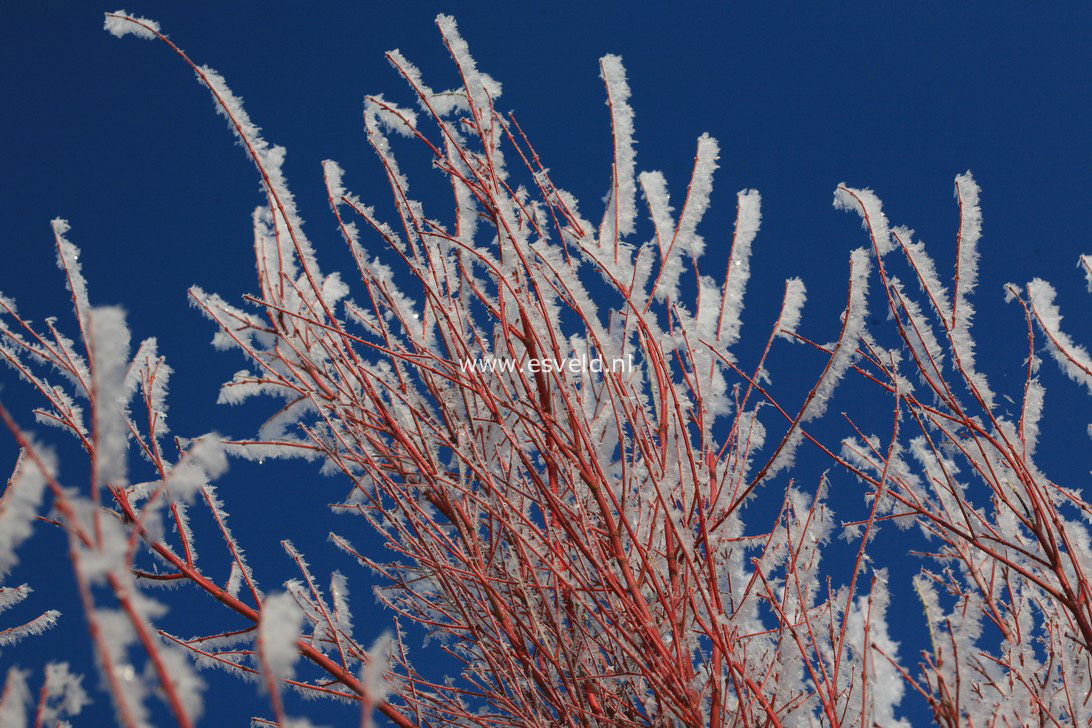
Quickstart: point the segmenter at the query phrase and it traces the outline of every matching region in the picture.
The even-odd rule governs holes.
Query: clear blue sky
[[[848,252],[865,241],[858,219],[830,207],[838,182],[876,189],[892,222],[917,229],[944,271],[951,271],[958,214],[952,194],[953,175],[971,169],[982,188],[984,227],[977,327],[983,368],[1001,388],[1017,385],[1024,353],[1020,312],[1001,302],[1000,284],[1040,276],[1055,283],[1074,338],[1088,342],[1088,297],[1075,266],[1078,254],[1092,252],[1091,6],[964,3],[822,4],[774,9],[730,3],[601,2],[348,4],[330,10],[283,3],[128,3],[126,10],[153,18],[197,61],[221,71],[270,141],[288,147],[287,175],[326,270],[347,262],[325,204],[319,161],[332,157],[347,170],[346,184],[366,200],[390,209],[377,161],[364,143],[360,108],[366,92],[412,100],[381,54],[397,46],[439,87],[454,85],[454,72],[431,20],[438,11],[454,13],[480,67],[505,85],[499,106],[514,110],[557,183],[577,194],[586,217],[595,218],[610,177],[609,123],[596,59],[608,52],[623,56],[633,94],[640,170],[662,169],[677,200],[684,192],[697,136],[706,131],[719,139],[722,151],[712,209],[701,230],[711,251],[702,272],[715,273],[723,262],[739,189],[755,187],[763,194],[763,226],[756,241],[743,340],[759,346],[776,311],[782,279],[802,275],[810,293],[801,331],[819,341],[833,339],[844,300]],[[188,306],[185,289],[194,282],[231,300],[256,288],[248,215],[261,200],[256,175],[185,66],[160,44],[111,37],[101,30],[104,5],[42,2],[7,11],[0,33],[0,150],[0,288],[35,320],[71,312],[53,254],[49,220],[60,215],[72,222],[71,240],[81,247],[93,304],[124,304],[136,339],[156,335],[176,374],[172,380],[171,423],[176,434],[250,434],[261,420],[261,407],[233,411],[215,405],[217,386],[245,364],[237,355],[212,352],[210,325]],[[371,608],[370,579],[324,544],[323,505],[341,497],[343,488],[304,466],[273,471],[240,463],[220,484],[237,532],[267,589],[292,575],[274,537],[285,528],[314,561],[349,573],[362,630],[375,630],[388,616]],[[25,566],[14,575],[39,589],[33,606],[64,609],[66,621],[52,634],[4,651],[0,664],[38,665],[58,655],[92,673],[80,613],[69,576],[46,558],[64,558],[57,534],[41,534],[23,547]],[[1060,383],[1047,397],[1047,414],[1059,433],[1040,448],[1046,473],[1075,487],[1088,477],[1088,439],[1069,439],[1090,419],[1075,386]],[[236,700],[249,686],[206,696],[217,725],[237,725],[264,705]],[[8,372],[0,373],[0,397],[30,427],[26,389]],[[808,374],[795,374],[790,350],[778,365],[787,387],[805,390]],[[86,467],[72,459],[61,464],[65,482],[86,487]],[[847,509],[860,507],[859,490],[848,478],[840,484]],[[91,714],[109,722],[108,698],[99,692]],[[0,465],[13,464],[11,439],[0,434]],[[319,720],[348,725],[350,713],[338,707]],[[909,633],[902,654],[916,654],[921,633]],[[918,606],[909,595],[899,605],[910,620]],[[879,543],[899,555],[898,541]]]

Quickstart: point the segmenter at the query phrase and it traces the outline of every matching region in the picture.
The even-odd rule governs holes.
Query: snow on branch
[[[299,657],[299,650],[295,644],[300,637],[304,618],[304,614],[290,593],[282,593],[268,595],[263,602],[261,620],[259,626],[259,647],[264,668],[278,681],[290,678],[293,674],[293,668]]]
[[[128,403],[123,399],[129,362],[130,335],[123,310],[116,307],[100,307],[92,309],[89,321],[91,365],[93,376],[93,389],[92,394],[94,405],[95,483],[99,485],[110,482],[124,484],[127,470],[128,430],[124,413]]]
[[[6,576],[19,561],[15,550],[33,533],[32,522],[41,505],[47,477],[52,477],[57,469],[51,452],[40,447],[35,449],[37,457],[28,457],[25,449],[21,451],[0,501],[0,576]],[[39,463],[44,463],[48,473],[42,473]]]
[[[607,103],[610,108],[614,150],[614,156],[611,191],[608,196],[609,201],[599,233],[599,246],[616,245],[621,238],[632,234],[635,228],[636,212],[635,198],[636,194],[635,182],[634,117],[632,108],[629,104],[630,91],[620,56],[606,55],[600,61],[601,77],[607,86]]]
[[[116,38],[121,38],[128,34],[134,35],[140,38],[152,40],[156,39],[161,31],[158,22],[142,17],[130,15],[123,10],[119,10],[112,13],[106,13],[105,18],[104,29]]]
[[[761,198],[756,190],[744,190],[737,194],[737,219],[727,273],[724,282],[720,312],[717,322],[716,341],[728,349],[739,340],[744,295],[750,275],[751,245],[758,232],[761,220],[760,206]],[[797,304],[797,319],[799,318],[799,308]],[[793,304],[796,304],[795,288]],[[789,328],[796,328],[794,323]],[[798,302],[802,305],[802,297]]]
[[[1078,383],[1082,384],[1092,392],[1092,360],[1086,347],[1076,344],[1061,328],[1062,316],[1058,307],[1055,303],[1056,292],[1050,284],[1037,278],[1027,284],[1027,293],[1035,321],[1041,328],[1047,338],[1049,344],[1048,349],[1065,374]]]

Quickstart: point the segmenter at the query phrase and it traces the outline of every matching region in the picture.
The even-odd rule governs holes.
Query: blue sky
[[[381,54],[397,46],[437,88],[454,85],[454,72],[431,19],[440,11],[454,14],[478,64],[505,86],[499,106],[514,110],[555,180],[580,198],[585,216],[595,218],[610,178],[609,122],[596,60],[606,52],[621,54],[628,72],[636,123],[638,170],[663,169],[676,200],[685,190],[697,136],[708,131],[722,144],[712,208],[701,229],[711,251],[702,272],[715,273],[724,262],[739,188],[757,188],[763,195],[763,225],[755,244],[743,339],[759,347],[776,312],[783,278],[801,275],[810,291],[801,331],[819,341],[833,338],[843,306],[848,253],[866,240],[856,217],[831,208],[836,184],[874,188],[893,222],[915,228],[945,271],[951,271],[958,214],[951,187],[954,175],[971,169],[982,189],[984,228],[977,324],[982,364],[1000,388],[1017,385],[1025,349],[1020,311],[1001,302],[1000,285],[1042,277],[1055,283],[1074,339],[1089,341],[1088,301],[1076,256],[1092,251],[1091,44],[1090,6],[963,3],[839,4],[763,8],[724,3],[585,3],[345,4],[335,9],[252,3],[128,3],[129,12],[154,18],[196,61],[220,70],[270,141],[288,147],[287,176],[326,270],[348,261],[325,204],[319,161],[331,157],[343,166],[348,187],[383,211],[389,202],[377,161],[362,137],[361,98],[377,91],[407,103],[411,98]],[[55,263],[48,221],[59,215],[72,223],[71,240],[81,247],[93,303],[125,305],[135,339],[156,335],[176,374],[172,380],[171,423],[176,434],[250,434],[263,417],[260,406],[236,411],[214,405],[218,384],[245,365],[236,354],[211,351],[211,326],[188,306],[185,289],[194,282],[231,300],[255,289],[249,213],[260,201],[257,177],[192,75],[165,47],[102,32],[102,10],[93,4],[42,2],[8,13],[0,33],[4,111],[0,118],[0,287],[32,319],[71,313]],[[236,528],[267,588],[292,575],[274,536],[313,518],[318,532],[292,535],[313,560],[348,572],[357,595],[358,625],[371,605],[368,577],[324,546],[323,507],[343,490],[304,465],[271,472],[240,463],[220,485]],[[0,665],[34,665],[58,654],[91,672],[87,647],[67,645],[83,633],[69,575],[52,572],[63,553],[57,535],[41,534],[23,548],[25,567],[14,575],[38,587],[37,605],[66,610],[66,622],[53,634],[4,651]],[[1087,421],[1076,387],[1047,378],[1049,428],[1040,459],[1049,475],[1075,486],[1088,477],[1087,439],[1076,438]],[[10,373],[0,373],[0,396],[28,427],[30,398]],[[208,697],[233,726],[264,706],[234,700],[245,689]],[[791,350],[778,366],[788,389],[806,390],[811,367],[795,367]],[[87,468],[76,458],[61,462],[65,482],[85,485]],[[13,463],[11,439],[0,435],[0,464]],[[340,707],[319,718],[336,725],[349,718]],[[847,508],[860,506],[859,492],[846,480]],[[93,715],[110,716],[107,697],[99,693]]]

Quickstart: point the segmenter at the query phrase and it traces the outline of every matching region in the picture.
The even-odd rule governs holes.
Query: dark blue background
[[[1001,301],[1001,283],[1043,277],[1054,282],[1075,338],[1088,342],[1088,296],[1075,265],[1079,253],[1090,252],[1092,157],[1089,141],[1092,10],[1086,5],[908,3],[882,9],[862,2],[762,9],[725,3],[623,3],[617,2],[350,4],[314,9],[287,3],[139,3],[126,6],[131,13],[153,17],[196,61],[220,70],[270,141],[288,147],[286,173],[325,269],[347,269],[347,258],[325,205],[319,161],[332,157],[346,169],[348,187],[389,213],[388,191],[362,134],[361,101],[366,92],[412,102],[381,53],[396,46],[420,66],[434,88],[451,87],[456,79],[431,18],[439,11],[454,13],[480,67],[505,85],[499,107],[514,110],[558,184],[577,194],[585,216],[596,221],[610,176],[609,122],[596,60],[607,51],[623,55],[633,93],[640,170],[663,169],[677,207],[684,193],[697,135],[706,130],[722,142],[713,206],[701,229],[710,251],[702,272],[720,271],[733,220],[736,190],[752,186],[763,193],[763,227],[756,242],[741,358],[763,343],[786,276],[801,275],[810,289],[802,332],[821,342],[834,338],[844,301],[848,252],[866,241],[857,217],[831,209],[832,190],[838,182],[875,188],[892,222],[916,228],[944,271],[950,271],[959,214],[952,195],[952,177],[970,168],[982,187],[984,231],[976,329],[982,366],[999,390],[1016,395],[1025,351],[1022,315]],[[71,311],[54,259],[49,219],[68,218],[95,304],[124,304],[136,340],[155,335],[173,367],[171,425],[182,436],[214,430],[240,436],[252,433],[267,409],[215,406],[218,384],[246,365],[237,354],[215,354],[208,345],[213,329],[187,304],[186,287],[194,282],[231,300],[255,289],[249,213],[261,200],[256,175],[189,71],[163,45],[111,37],[101,30],[103,6],[43,1],[7,11],[0,32],[0,155],[0,288],[35,320]],[[367,644],[390,619],[372,607],[370,578],[323,542],[330,526],[323,508],[343,495],[343,483],[315,475],[313,466],[236,464],[220,486],[237,534],[268,591],[293,574],[276,541],[287,532],[312,559],[323,581],[335,567],[348,573],[355,595],[359,639]],[[31,581],[39,592],[24,609],[3,614],[0,625],[53,605],[67,612],[60,628],[4,652],[0,665],[36,666],[60,656],[89,673],[88,688],[97,685],[59,535],[43,530],[21,549],[24,564],[8,582]],[[1078,487],[1088,476],[1087,409],[1075,385],[1060,382],[1049,364],[1046,425],[1040,463],[1055,480]],[[249,714],[270,712],[251,690],[208,673],[209,725],[242,725]],[[798,349],[783,349],[774,371],[788,402],[798,402],[821,364]],[[9,372],[0,378],[2,400],[30,427],[30,396]],[[179,634],[195,634],[203,598],[184,596],[168,619]],[[855,518],[861,509],[860,487],[842,476],[835,483],[834,506]],[[880,538],[876,559],[895,558],[897,576],[916,571],[901,540]],[[896,591],[896,626],[920,623],[918,604],[903,582]],[[86,465],[63,446],[62,477],[68,485],[86,487]],[[110,723],[108,698],[100,692],[79,725]],[[920,626],[895,634],[910,664],[923,643]],[[319,722],[352,725],[350,708],[316,712]],[[929,719],[913,695],[903,702],[916,723]],[[11,438],[0,437],[0,463],[13,463]],[[353,522],[333,526],[367,542]],[[209,553],[207,567],[214,572],[221,554]],[[430,652],[416,652],[426,675]],[[52,444],[57,433],[33,426]]]

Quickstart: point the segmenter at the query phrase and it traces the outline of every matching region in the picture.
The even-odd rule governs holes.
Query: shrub
[[[761,208],[757,191],[740,191],[728,270],[717,279],[698,272],[705,244],[697,230],[709,205],[719,146],[708,134],[698,139],[691,181],[676,211],[660,172],[636,172],[630,92],[619,57],[601,59],[613,133],[613,175],[602,218],[594,224],[555,182],[513,116],[497,111],[498,83],[477,68],[451,18],[436,20],[463,85],[436,92],[398,51],[387,57],[410,87],[416,110],[375,95],[365,102],[366,137],[381,161],[398,213],[392,225],[345,188],[338,164],[323,163],[329,206],[356,265],[355,299],[338,273],[322,274],[282,173],[283,149],[267,143],[219,74],[192,61],[150,20],[110,12],[107,31],[165,42],[195,72],[259,173],[267,202],[252,215],[259,289],[242,308],[194,287],[191,300],[217,326],[216,346],[240,351],[251,366],[222,387],[224,403],[268,395],[283,402],[252,439],[167,438],[165,397],[170,369],[150,338],[132,354],[123,311],[91,305],[67,223],[54,220],[57,255],[73,300],[78,335],[69,339],[50,321],[36,327],[1,297],[0,356],[45,399],[37,419],[73,434],[91,459],[86,485],[68,489],[57,480],[55,457],[0,408],[0,415],[22,449],[0,509],[0,571],[9,572],[47,493],[55,513],[46,521],[64,530],[100,670],[122,725],[147,725],[150,695],[160,696],[182,726],[202,716],[203,666],[261,684],[277,724],[288,724],[281,689],[356,703],[366,722],[377,709],[396,725],[892,725],[907,689],[921,695],[942,725],[1087,723],[1092,605],[1089,592],[1089,506],[1079,491],[1056,484],[1034,462],[1043,398],[1039,353],[1045,348],[1079,385],[1092,390],[1090,356],[1063,333],[1051,286],[1040,280],[1006,289],[1026,322],[1027,361],[1018,415],[1009,418],[976,360],[972,324],[981,219],[978,187],[970,173],[955,177],[960,223],[954,279],[946,285],[912,230],[890,224],[875,193],[840,185],[834,204],[861,217],[868,237],[849,257],[849,290],[836,341],[818,344],[799,330],[805,283],[790,278],[757,363],[734,355]],[[345,576],[315,572],[289,540],[281,542],[300,575],[273,593],[262,592],[211,483],[226,469],[226,455],[245,458],[311,457],[351,486],[333,511],[366,520],[369,535],[329,539],[377,576],[379,598],[400,621],[421,626],[460,667],[448,677],[410,659],[406,634],[397,626],[368,646],[355,638]],[[906,530],[925,564],[914,581],[932,643],[916,667],[899,649],[886,569],[869,547],[888,520]],[[193,585],[234,615],[235,628],[184,638],[165,631],[165,606],[147,595],[153,584]],[[393,148],[415,144],[451,186],[455,210],[445,225],[413,198]],[[889,422],[882,436],[847,414],[848,435],[839,441],[817,427],[848,377],[868,392],[865,419]],[[66,665],[47,670],[36,723],[78,713],[86,696]],[[821,357],[822,371],[801,402],[787,401],[771,381],[768,357]],[[840,524],[828,504],[830,481],[847,473],[863,485],[867,516]],[[0,704],[0,716],[17,725],[31,698],[25,673],[12,668]],[[794,458],[802,446],[818,448],[836,472],[803,483]],[[195,512],[212,517],[222,562],[195,561],[215,547],[188,525]],[[839,529],[856,554],[843,569],[820,561]],[[53,611],[0,634],[4,645],[51,626]],[[377,535],[394,555],[382,561],[354,543]],[[0,591],[0,609],[27,596],[26,585]],[[757,495],[772,488],[779,504],[768,518]],[[888,313],[886,328],[870,330],[868,308]],[[148,476],[128,477],[134,448]],[[1092,288],[1092,257],[1079,260]]]

